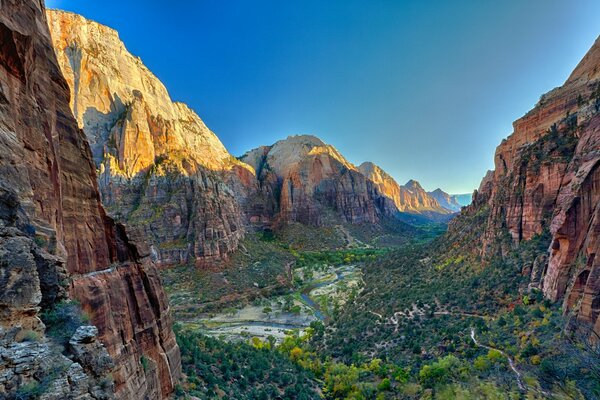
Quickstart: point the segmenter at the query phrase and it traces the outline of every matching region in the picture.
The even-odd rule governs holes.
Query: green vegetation
[[[533,168],[533,171],[538,171],[543,164],[550,165],[561,163],[567,163],[573,156],[578,140],[577,136],[578,124],[577,114],[567,114],[563,120],[558,124],[552,125],[548,130],[545,135],[523,150],[521,160]]]
[[[255,340],[253,345],[240,342],[228,343],[192,332],[183,330],[177,325],[175,329],[182,356],[184,371],[188,378],[180,396],[185,397],[185,393],[205,399],[273,399],[306,400],[318,398],[318,385],[310,371],[306,370],[281,353],[272,350],[272,342],[266,341],[265,343]]]
[[[292,254],[296,257],[296,266],[300,268],[308,268],[322,266],[337,266],[345,264],[361,263],[374,260],[380,255],[384,254],[389,250],[385,249],[380,249],[364,248],[362,249],[350,249],[331,251],[318,251],[296,252],[292,250]]]
[[[53,307],[42,312],[41,318],[46,326],[46,335],[54,339],[59,344],[65,346],[68,342],[79,326],[85,325],[89,323],[89,317],[83,313],[79,304],[75,301],[63,301],[53,305]]]
[[[149,362],[148,358],[144,355],[143,354],[140,358],[140,364],[142,365],[143,369],[145,372],[148,371],[149,366]]]
[[[182,265],[162,270],[161,276],[175,314],[176,319],[183,320],[194,317],[201,312],[217,311],[228,307],[233,303],[238,305],[247,303],[256,298],[265,297],[284,292],[291,285],[290,278],[290,266],[294,259],[293,255],[273,240],[258,234],[247,236],[240,248],[222,268],[216,270],[196,267],[195,265]]]

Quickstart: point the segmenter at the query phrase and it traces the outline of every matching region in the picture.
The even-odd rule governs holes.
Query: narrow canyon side
[[[94,161],[99,171],[99,182],[102,199],[110,214],[136,228],[151,245],[151,254],[155,262],[166,264],[193,262],[199,264],[224,259],[236,249],[244,234],[244,220],[238,195],[245,192],[245,186],[254,184],[253,170],[230,155],[217,137],[191,109],[184,104],[172,101],[165,87],[144,65],[140,59],[130,54],[115,30],[67,11],[48,10],[48,17],[52,39],[59,63],[70,89],[72,111],[90,143]],[[235,193],[232,188],[242,188]]]
[[[478,246],[472,247],[474,251],[485,257],[496,254],[506,254],[514,245],[539,237],[549,237],[548,253],[540,254],[523,267],[523,273],[531,275],[531,287],[542,289],[546,297],[553,301],[562,301],[573,326],[600,332],[600,260],[597,256],[600,246],[600,39],[592,47],[563,85],[543,95],[537,105],[523,117],[514,122],[514,132],[498,146],[495,156],[495,171],[488,173],[474,197],[473,202],[450,227],[450,234],[456,238],[465,232],[465,221],[476,216],[487,215],[485,225],[477,239]]]
[[[113,389],[117,399],[167,398],[181,374],[179,350],[172,331],[169,307],[154,265],[150,261],[148,247],[128,236],[125,228],[107,216],[101,203],[91,151],[85,135],[79,128],[69,106],[69,87],[62,75],[53,49],[43,3],[35,0],[8,0],[0,2],[0,244],[0,394],[14,392],[29,384],[47,385],[48,396],[89,396],[81,398],[111,398]],[[44,332],[45,328],[39,318],[41,313],[51,311],[67,299],[75,299],[93,326],[78,329],[66,349],[72,361],[57,352]],[[56,361],[47,372],[50,356],[68,364],[63,372]]]

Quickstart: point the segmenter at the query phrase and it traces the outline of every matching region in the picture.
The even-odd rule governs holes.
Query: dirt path
[[[346,248],[357,247],[371,248],[371,246],[359,240],[352,236],[350,232],[342,225],[336,225],[336,227],[344,236],[346,243]]]
[[[489,318],[488,316],[473,313],[463,312],[440,311],[439,311],[437,311],[432,314],[437,315],[446,315],[459,316],[472,317],[484,319]]]
[[[501,350],[490,346],[484,345],[478,342],[475,336],[475,329],[471,327],[471,332],[470,336],[476,346],[484,348],[490,350],[495,350],[499,352],[507,358],[509,362],[510,367],[516,376],[518,386],[521,391],[526,391],[526,387],[523,383],[521,374],[516,368],[513,360],[508,354]]]

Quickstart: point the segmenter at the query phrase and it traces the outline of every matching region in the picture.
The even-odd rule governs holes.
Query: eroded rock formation
[[[404,212],[420,214],[430,212],[442,214],[450,214],[453,210],[443,207],[437,199],[429,193],[425,191],[417,181],[411,180],[405,185],[400,185],[388,174],[378,166],[370,162],[364,162],[358,168],[367,178],[374,182],[382,193],[392,200],[399,211]]]
[[[47,389],[58,395],[86,398],[102,398],[112,392],[112,379],[107,384],[107,391],[101,393],[96,389],[100,375],[112,373],[115,395],[121,399],[167,398],[181,374],[179,352],[172,330],[168,305],[154,266],[149,261],[148,252],[129,239],[124,228],[106,215],[101,203],[92,156],[85,134],[79,129],[69,106],[69,88],[61,73],[53,49],[43,4],[35,0],[5,0],[0,3],[0,347],[0,390],[13,391],[40,378],[39,373],[55,351],[46,351],[49,341],[43,334],[45,328],[38,318],[40,310],[49,310],[59,302],[70,297],[77,300],[98,330],[97,343],[94,328],[72,339],[71,362],[56,354],[69,362],[66,369],[54,377]],[[21,350],[32,357],[31,369],[18,368],[18,359],[10,361]],[[114,363],[89,364],[90,359],[97,361],[106,358],[101,353],[105,347]],[[19,342],[18,335],[26,330],[42,336]],[[140,362],[141,357],[147,357],[149,368],[144,368]]]
[[[554,301],[563,300],[566,311],[579,323],[591,326],[600,334],[600,259],[597,255],[600,249],[600,41],[598,40],[563,85],[542,96],[535,108],[514,123],[514,132],[497,147],[495,158],[495,171],[486,177],[474,198],[474,204],[466,209],[464,214],[473,214],[485,207],[490,210],[481,245],[483,255],[507,251],[503,246],[497,247],[498,238],[508,231],[513,245],[548,232],[552,239],[547,258],[532,260],[532,286],[541,287],[548,298]]]
[[[240,190],[237,198],[230,186],[256,185],[252,170],[231,156],[214,133],[210,131],[198,116],[184,104],[172,101],[165,87],[144,65],[140,59],[130,54],[114,30],[72,13],[48,10],[49,25],[60,66],[68,82],[71,93],[71,108],[90,143],[95,163],[99,170],[99,181],[103,202],[111,214],[142,231],[143,236],[152,246],[152,255],[155,261],[166,264],[193,261],[200,263],[224,258],[237,247],[244,234],[244,220],[239,199],[246,190]]]
[[[320,226],[330,218],[339,219],[351,223],[376,223],[382,215],[390,215],[397,211],[393,203],[379,191],[375,183],[365,177],[354,165],[349,162],[332,146],[326,144],[316,137],[308,135],[289,136],[271,146],[265,146],[249,151],[241,159],[255,169],[261,187],[274,195],[278,208],[277,218],[279,222],[293,221],[316,226]]]

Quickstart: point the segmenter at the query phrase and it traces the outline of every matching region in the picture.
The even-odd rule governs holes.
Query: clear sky
[[[600,1],[594,0],[336,0],[270,1],[174,0],[47,0],[47,6],[73,11],[117,29],[129,50],[140,58],[165,83],[173,99],[190,104],[235,156],[262,144],[270,144],[291,134],[310,133],[337,147],[351,162],[374,161],[403,183],[412,178],[419,180],[428,191],[440,187],[451,193],[469,192],[478,186],[487,169],[492,169],[494,148],[512,131],[512,122],[529,110],[543,93],[562,83],[600,33]]]

